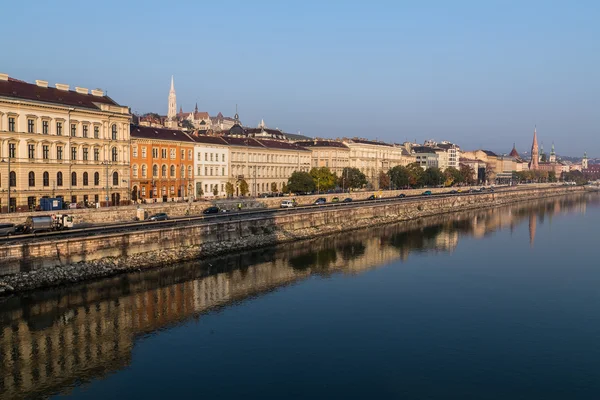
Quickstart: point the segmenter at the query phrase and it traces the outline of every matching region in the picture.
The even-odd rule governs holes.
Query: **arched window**
[[[168,166],[164,165],[162,167],[162,177],[167,177],[167,167]]]
[[[62,172],[57,172],[57,186],[63,186],[63,176]]]
[[[83,174],[83,186],[88,186],[89,181],[88,180],[88,174],[89,173],[85,172]]]
[[[113,186],[118,186],[119,184],[119,176],[118,172],[115,171],[113,174]]]
[[[9,186],[12,187],[16,187],[16,173],[15,171],[11,171],[9,177]]]
[[[28,179],[29,187],[35,187],[35,173],[32,171],[30,171],[28,175]]]
[[[191,166],[188,166],[188,178],[192,178],[193,172],[193,170]]]
[[[48,172],[44,172],[43,175],[43,186],[45,187],[49,186],[49,174]]]
[[[156,165],[153,165],[153,177],[158,177],[158,165],[154,164]]]
[[[77,186],[77,174],[76,172],[72,172],[71,177],[71,186]]]
[[[118,154],[117,149],[118,148],[114,147],[112,149],[112,161],[114,162],[118,161]]]
[[[99,172],[95,172],[94,175],[94,185],[97,186],[100,184],[100,176]]]
[[[170,170],[170,175],[171,177],[175,177],[176,170],[174,165],[171,165]]]
[[[181,166],[181,178],[185,178],[185,166]]]
[[[137,178],[138,176],[138,167],[137,165],[133,165],[132,170],[132,174],[134,178]]]
[[[147,177],[147,168],[145,164],[143,164],[141,168],[141,173],[143,178]]]
[[[112,140],[117,140],[117,126],[118,125],[114,124],[112,126]]]

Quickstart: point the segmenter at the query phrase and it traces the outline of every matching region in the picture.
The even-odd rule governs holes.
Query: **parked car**
[[[428,196],[432,195],[432,192],[429,190],[425,191],[421,194],[424,196]]]
[[[376,198],[376,196],[375,195],[371,195],[366,199],[369,200],[375,200]]]
[[[404,198],[407,196],[403,193],[400,194],[396,196],[399,198]]]
[[[283,200],[280,205],[280,208],[292,208],[296,206],[296,205],[295,201],[291,200]]]
[[[220,210],[219,207],[215,206],[211,206],[203,210],[203,214],[218,214]]]
[[[324,204],[326,203],[326,199],[322,197],[317,199],[316,199],[314,203],[312,204],[319,205]]]
[[[150,221],[164,221],[169,219],[167,214],[165,213],[159,213],[152,215],[147,219]]]
[[[346,198],[341,202],[345,203],[349,203],[353,201],[352,198],[346,197],[348,198]]]
[[[15,229],[15,225],[11,223],[3,223],[1,224],[0,225],[0,236],[4,236],[8,237],[16,233]]]
[[[459,192],[456,190],[452,190],[448,193],[451,194],[456,194]]]
[[[332,203],[336,203],[340,201],[338,197],[333,197],[331,201]]]
[[[457,192],[458,193],[462,193],[462,189],[458,189]]]

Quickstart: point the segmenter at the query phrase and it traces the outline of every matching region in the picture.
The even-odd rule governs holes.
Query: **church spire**
[[[171,83],[170,92],[175,93],[174,84],[174,77],[172,74]]]
[[[195,113],[198,113],[198,106],[196,101],[195,108]]]
[[[169,92],[168,101],[168,113],[167,115],[169,120],[173,121],[176,117],[177,112],[176,105],[176,94],[174,86],[174,78],[172,75],[171,82],[171,87]]]
[[[531,151],[531,160],[529,166],[530,170],[534,170],[538,169],[539,156],[539,152],[537,138],[537,130],[535,126],[534,131],[534,133],[532,146]]]

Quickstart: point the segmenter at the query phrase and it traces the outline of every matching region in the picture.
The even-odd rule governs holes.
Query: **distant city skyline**
[[[600,55],[598,48],[600,6],[591,0],[556,6],[539,1],[521,2],[432,2],[427,5],[395,2],[364,3],[308,1],[292,4],[271,1],[202,3],[189,2],[168,4],[150,2],[126,4],[110,0],[104,3],[41,3],[32,8],[13,2],[9,8],[12,16],[0,26],[3,37],[9,37],[18,57],[6,57],[0,66],[0,72],[31,82],[39,80],[106,90],[113,99],[138,113],[155,112],[166,116],[170,79],[174,76],[179,108],[191,112],[197,102],[199,110],[233,116],[237,104],[241,120],[251,127],[264,119],[268,126],[313,137],[363,137],[395,142],[432,139],[453,141],[465,149],[484,148],[508,154],[515,142],[518,150],[529,149],[534,125],[548,153],[553,141],[558,154],[581,158],[585,150],[591,158],[600,156],[600,95]],[[33,20],[82,21],[76,24],[59,24],[42,35],[35,29],[21,30]],[[201,23],[183,23],[182,19],[203,15]]]

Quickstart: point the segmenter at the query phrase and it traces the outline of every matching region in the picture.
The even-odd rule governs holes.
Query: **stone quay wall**
[[[400,201],[380,203],[366,203],[359,207],[330,207],[303,213],[277,213],[246,220],[220,221],[214,223],[93,236],[84,238],[70,238],[9,244],[0,248],[0,275],[17,274],[11,282],[21,282],[21,290],[111,275],[117,273],[162,265],[280,243],[305,239],[327,234],[434,215],[495,206],[521,201],[582,192],[586,189],[579,187],[555,187],[518,191],[504,191],[483,194],[429,198],[425,201]],[[36,279],[24,279],[35,275]]]

